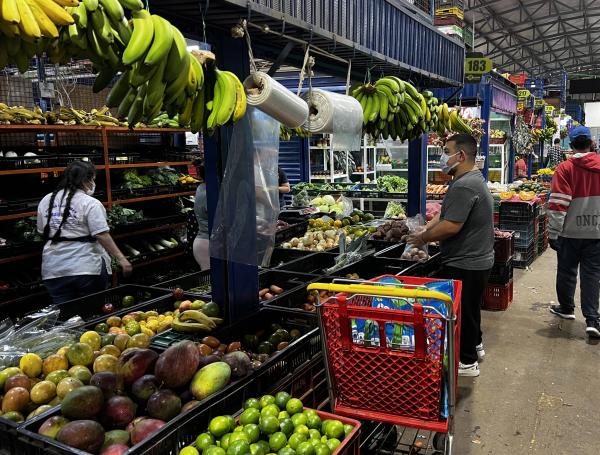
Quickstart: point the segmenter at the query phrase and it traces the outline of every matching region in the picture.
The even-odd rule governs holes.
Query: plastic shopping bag
[[[417,246],[407,243],[404,251],[400,259],[421,262],[425,262],[429,257],[427,245]],[[426,230],[424,218],[419,214],[414,217],[408,218],[406,222],[410,234],[416,234],[424,232]]]

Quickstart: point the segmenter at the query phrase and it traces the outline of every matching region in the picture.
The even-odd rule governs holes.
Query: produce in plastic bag
[[[384,215],[384,219],[398,219],[402,220],[406,219],[405,211],[403,205],[394,201],[390,201],[387,205]]]
[[[323,196],[318,196],[310,201],[310,205],[319,208],[320,212],[326,214],[335,213],[337,217],[346,217],[350,215],[354,209],[352,201],[344,196],[340,196],[337,200],[331,195],[325,195]]]
[[[310,198],[306,189],[303,189],[297,193],[293,195],[292,202],[292,206],[295,207],[307,207],[309,206],[311,201]]]
[[[429,257],[427,245],[417,246],[407,243],[404,251],[400,259],[412,261],[425,262]],[[406,222],[410,234],[418,234],[424,232],[426,229],[422,215],[419,214],[414,217],[408,218]]]

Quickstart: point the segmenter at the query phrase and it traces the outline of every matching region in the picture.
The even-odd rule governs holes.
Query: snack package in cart
[[[427,245],[417,247],[417,246],[407,243],[404,251],[400,258],[403,260],[408,260],[412,261],[425,262],[429,257]],[[417,234],[425,231],[425,221],[420,213],[414,217],[408,218],[406,222],[410,234]]]
[[[447,315],[446,305],[443,301],[432,299],[416,299],[381,297],[373,297],[372,307],[408,311],[412,311],[412,306],[416,303],[423,305],[425,314]],[[386,338],[386,344],[392,348],[405,351],[414,351],[415,346],[414,327],[409,324],[388,323],[385,328]],[[354,342],[365,346],[380,346],[378,323],[370,320],[354,319],[351,322]],[[453,281],[432,281],[424,286],[429,290],[436,291],[450,296],[454,301],[454,292]],[[444,348],[443,389],[441,416],[447,418],[447,352]],[[402,287],[402,277],[384,277],[376,281],[382,285]],[[428,350],[440,349],[435,345],[429,345]],[[447,346],[446,339],[443,346]]]

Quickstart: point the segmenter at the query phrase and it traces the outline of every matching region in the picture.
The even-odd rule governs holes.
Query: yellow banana
[[[0,18],[9,23],[16,24],[20,23],[20,15],[17,4],[17,0],[0,0]]]
[[[233,114],[232,120],[234,123],[241,119],[245,115],[247,106],[247,100],[245,92],[243,85],[239,79],[236,75],[227,71],[223,72],[233,81],[236,91],[236,102]]]
[[[54,23],[42,10],[34,0],[28,0],[27,2],[31,10],[34,15],[39,26],[41,32],[43,36],[50,38],[57,38],[59,35],[58,29]]]
[[[67,25],[74,23],[73,17],[62,7],[55,3],[51,0],[33,0],[38,6],[54,24],[58,26]],[[81,8],[77,7],[77,12],[81,11]]]
[[[41,37],[41,31],[39,26],[28,4],[24,1],[20,0],[21,1],[17,1],[17,6],[19,14],[21,19],[19,23],[19,28],[23,34],[29,37],[36,39]]]
[[[66,7],[75,7],[79,5],[79,1],[77,0],[53,0],[55,3],[61,6]]]
[[[4,34],[6,37],[10,38],[19,36],[19,28],[17,24],[13,23],[6,22],[2,20],[0,20],[0,32]]]
[[[214,108],[217,109],[217,125],[221,126],[225,124],[230,120],[236,105],[236,90],[233,81],[225,74],[216,68],[216,73],[217,83],[221,83],[221,103]]]
[[[197,90],[200,90],[204,83],[204,72],[202,66],[198,60],[195,56],[191,55],[190,57],[191,61],[191,65],[195,73]]]
[[[217,126],[217,115],[222,98],[222,84],[220,83],[218,78],[216,78],[214,86],[213,99],[207,102],[206,106],[211,112],[207,120],[207,129],[212,130]]]

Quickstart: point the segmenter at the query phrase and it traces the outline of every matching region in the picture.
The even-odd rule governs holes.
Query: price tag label
[[[517,91],[518,98],[522,98],[524,99],[528,98],[531,94],[529,90],[525,89],[521,89]]]
[[[555,108],[554,106],[546,105],[545,108],[545,112],[548,114],[552,114],[554,112]]]
[[[520,101],[517,104],[517,110],[520,111],[524,110],[525,105],[524,102]]]
[[[543,107],[545,103],[543,99],[536,99],[534,103],[534,107],[536,108]]]
[[[492,70],[493,64],[491,59],[484,57],[470,57],[465,59],[465,74],[482,75],[488,73]]]

